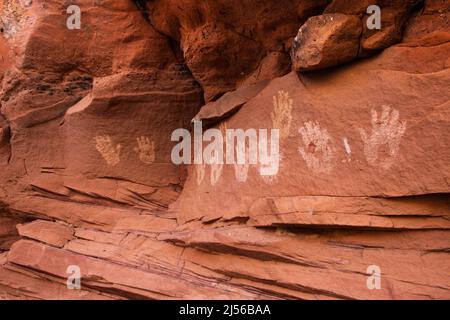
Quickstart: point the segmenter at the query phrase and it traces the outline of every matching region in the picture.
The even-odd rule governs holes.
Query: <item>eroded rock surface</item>
[[[245,1],[189,0],[121,1],[76,1],[81,10],[81,29],[67,29],[67,3],[55,0],[4,0],[0,2],[1,105],[0,114],[0,299],[450,299],[450,91],[449,1],[355,1],[327,0]],[[279,158],[270,163],[176,165],[171,158],[173,130],[191,128],[192,119],[225,132],[229,129],[279,129]],[[367,9],[371,4],[381,7],[382,29],[367,29]],[[66,280],[76,267],[80,272],[82,288],[70,290]],[[381,287],[374,289],[367,285],[374,266],[381,271]]]

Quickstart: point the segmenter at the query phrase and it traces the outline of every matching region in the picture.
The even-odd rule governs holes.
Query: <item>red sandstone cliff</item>
[[[450,2],[446,0],[332,0],[224,0],[74,1],[81,10],[81,29],[67,28],[69,2],[54,0],[1,0],[0,75],[0,299],[438,299],[450,299]],[[276,175],[262,176],[263,166],[218,164],[175,165],[170,155],[175,144],[170,135],[179,128],[192,129],[191,120],[195,118],[211,129],[280,129],[280,154]],[[381,9],[381,30],[368,29],[366,9],[376,3]],[[81,273],[81,290],[67,289],[68,266],[78,266]],[[370,290],[367,284],[369,266],[377,266],[381,272],[381,288]]]

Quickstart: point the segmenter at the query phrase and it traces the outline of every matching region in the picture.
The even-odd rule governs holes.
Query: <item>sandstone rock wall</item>
[[[0,76],[0,299],[450,299],[450,92],[450,45],[449,2],[442,0],[354,1],[332,0],[234,1],[227,0],[75,1],[81,12],[81,29],[67,28],[69,2],[53,0],[0,0]],[[192,129],[192,118],[225,134],[227,129],[279,129],[280,141],[276,175],[264,175],[268,164],[208,164],[176,165],[170,155],[177,142],[170,139],[174,129]],[[381,30],[367,28],[367,9],[371,4],[381,7]],[[381,289],[368,288],[369,271],[374,266],[381,271]],[[74,266],[81,272],[81,289],[71,290],[66,284]]]

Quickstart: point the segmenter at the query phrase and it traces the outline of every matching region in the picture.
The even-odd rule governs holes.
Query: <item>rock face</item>
[[[195,0],[104,1],[100,4],[87,0],[77,1],[77,8],[57,0],[0,0],[0,73],[0,299],[450,299],[450,92],[449,1],[352,1],[330,0],[242,1]],[[231,143],[232,161],[180,165],[174,161],[173,152],[180,140],[172,134],[182,129],[184,138],[199,129],[215,133],[224,161],[228,152],[227,133],[244,133],[243,145]],[[380,7],[381,30],[368,29],[368,6]],[[80,278],[80,286],[72,288],[67,281]],[[202,146],[205,151],[212,139],[205,139]],[[244,150],[243,162],[238,161],[240,150]],[[260,150],[251,153],[254,141]],[[262,158],[264,146],[270,157]],[[198,146],[191,140],[193,155]],[[79,29],[75,24],[80,9]]]

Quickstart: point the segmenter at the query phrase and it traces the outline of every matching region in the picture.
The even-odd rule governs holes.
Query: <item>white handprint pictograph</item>
[[[155,145],[154,141],[150,141],[148,137],[142,136],[138,138],[137,137],[137,141],[138,147],[134,148],[134,151],[139,153],[139,158],[143,163],[150,164],[154,162],[155,160]]]
[[[210,177],[211,185],[213,186],[219,181],[222,174],[223,166],[223,164],[212,164],[210,165],[211,167]]]
[[[269,184],[269,185],[275,183],[278,179],[278,174],[272,175],[261,175],[260,173],[260,178],[262,179],[264,183]],[[273,164],[271,163],[260,163],[258,168],[259,172],[260,172],[264,170],[271,170],[269,169],[273,167]],[[282,155],[280,153],[279,161],[279,165],[281,169],[282,161]]]
[[[284,91],[279,91],[277,96],[273,96],[273,104],[274,108],[271,114],[272,121],[272,125],[274,129],[279,129],[281,138],[285,138],[289,136],[292,119],[292,114],[293,100],[289,97],[289,93]]]
[[[237,160],[234,164],[235,176],[238,182],[246,182],[248,178],[248,174],[250,163],[250,156],[249,152],[250,152],[248,145],[247,144],[244,148],[245,156],[245,163],[243,164],[239,164]],[[237,154],[237,148],[235,148]]]
[[[371,109],[371,118],[372,130],[369,136],[364,129],[360,128],[359,131],[364,144],[364,153],[369,164],[374,166],[379,165],[384,169],[390,169],[399,150],[401,139],[406,130],[406,122],[399,121],[399,111],[395,109],[391,109],[388,105],[383,105],[380,119],[378,119],[378,114],[376,110]],[[387,155],[381,155],[381,149],[383,146],[387,146],[388,150]]]
[[[205,176],[206,167],[206,164],[204,163],[202,164],[197,164],[195,165],[196,179],[198,187],[203,181]]]
[[[318,123],[311,122],[307,122],[299,129],[305,148],[301,147],[300,146],[299,151],[306,163],[308,167],[317,173],[328,173],[333,169],[334,149],[331,143],[332,140],[327,130],[321,127]]]
[[[121,145],[119,144],[114,147],[110,136],[108,135],[104,135],[106,136],[96,136],[95,138],[96,148],[98,151],[102,156],[109,166],[116,166],[120,161],[120,157]]]
[[[220,161],[220,156],[215,154],[214,153],[213,158],[218,160],[218,161],[210,165],[210,170],[211,168],[210,175],[210,181],[212,186],[214,186],[220,179],[222,174],[223,168],[223,161]],[[226,122],[219,124],[219,128],[222,133],[222,136],[226,136],[227,125]]]

